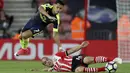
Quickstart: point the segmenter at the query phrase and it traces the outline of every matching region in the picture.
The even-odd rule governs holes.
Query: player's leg
[[[41,31],[42,30],[40,25],[43,24],[42,21],[41,21],[37,19],[32,18],[32,20],[31,18],[28,22],[24,27],[21,32],[20,36],[19,37],[20,43],[22,48],[17,52],[14,54],[17,56],[24,54],[27,54],[28,52],[28,48],[27,50],[29,42],[29,38],[30,38]]]
[[[27,49],[29,41],[29,38],[33,36],[33,34],[31,30],[27,30],[23,32],[22,31],[19,37],[20,42],[21,46],[23,49]]]
[[[97,68],[88,68],[89,63],[90,64],[93,64],[94,62],[94,57],[91,57],[83,55],[77,55],[79,56],[74,56],[72,62],[72,72],[90,72],[88,73],[92,72],[96,72],[105,71],[105,67]],[[87,60],[86,61],[86,59],[87,59]],[[84,61],[85,61],[85,62],[84,63]]]
[[[85,72],[92,73],[105,71],[105,67],[97,68],[93,67],[91,68],[82,66],[78,66],[75,70],[75,72]]]
[[[17,52],[14,54],[17,56],[25,54],[26,54],[30,51],[26,48],[28,48],[29,40],[30,36],[31,38],[33,34],[32,34],[31,30],[26,30],[28,31],[21,32],[21,33],[19,37],[20,43],[22,48]]]
[[[101,63],[107,62],[112,61],[113,61],[120,64],[122,63],[122,60],[119,58],[113,58],[102,56],[91,57],[89,56],[85,56],[83,59],[83,63],[86,64]]]
[[[17,56],[25,54],[29,53],[28,52],[28,48],[27,50],[29,42],[29,38],[32,37],[33,34],[31,30],[29,30],[33,27],[31,26],[30,25],[31,21],[29,21],[24,27],[21,32],[19,38],[20,43],[21,45],[21,49],[13,55]]]
[[[102,56],[91,57],[89,56],[85,56],[83,59],[83,63],[87,64],[100,63],[108,62],[113,60],[115,58],[111,58]]]

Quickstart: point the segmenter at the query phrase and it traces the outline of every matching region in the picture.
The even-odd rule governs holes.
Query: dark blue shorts
[[[23,32],[27,30],[31,30],[33,34],[34,35],[40,32],[45,29],[48,24],[47,24],[43,22],[38,14],[35,15],[35,16],[31,18],[23,28],[22,31]]]
[[[74,56],[72,60],[72,72],[75,72],[75,69],[80,66],[88,67],[88,64],[85,64],[83,61],[83,60],[86,55],[81,54],[81,55]]]

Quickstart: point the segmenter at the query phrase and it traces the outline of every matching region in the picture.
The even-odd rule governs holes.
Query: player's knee
[[[28,37],[25,33],[21,33],[19,39],[27,39]]]
[[[20,39],[27,39],[31,37],[32,37],[33,33],[29,30],[26,31],[21,33],[20,35],[21,35]]]
[[[33,34],[31,30],[26,30],[28,31],[25,31],[21,33],[19,38],[22,39],[27,39],[31,37],[32,37]]]
[[[83,66],[80,66],[76,68],[75,71],[76,72],[83,72],[84,68]]]
[[[90,64],[94,62],[94,58],[92,57],[85,57],[83,60],[84,63],[86,64]]]

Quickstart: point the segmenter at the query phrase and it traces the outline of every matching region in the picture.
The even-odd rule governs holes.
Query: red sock
[[[111,58],[102,56],[96,56],[98,57],[94,57],[94,62],[97,63],[102,63],[111,61],[115,58]]]
[[[102,68],[98,68],[98,72],[105,71],[105,67],[100,67]]]
[[[19,55],[23,55],[28,54],[29,50],[28,52],[28,49],[20,49],[17,54]]]
[[[99,68],[88,68],[84,67],[84,71],[82,72],[89,72],[87,73],[93,72],[91,73],[98,72],[105,71],[105,67]]]

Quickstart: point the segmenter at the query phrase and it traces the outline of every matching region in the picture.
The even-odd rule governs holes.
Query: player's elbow
[[[42,6],[39,6],[38,11],[41,12],[44,10]]]
[[[39,6],[38,11],[41,12],[41,6]]]

